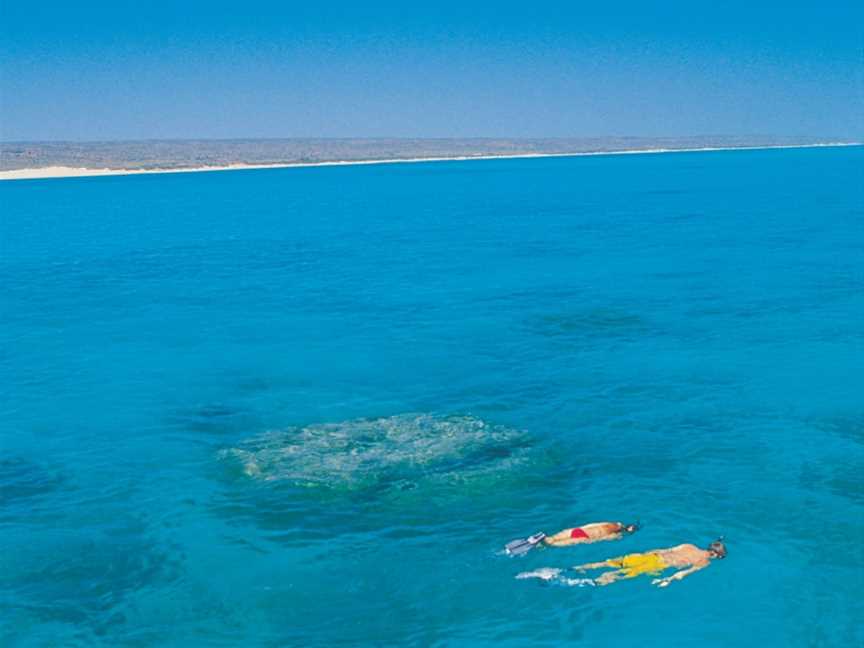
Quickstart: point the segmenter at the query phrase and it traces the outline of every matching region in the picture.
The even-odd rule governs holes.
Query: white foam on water
[[[527,572],[522,572],[516,575],[516,579],[521,580],[535,578],[548,581],[558,578],[563,570],[559,568],[540,568],[536,570]]]

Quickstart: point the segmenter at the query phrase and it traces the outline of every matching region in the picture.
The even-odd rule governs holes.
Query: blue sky
[[[72,139],[402,136],[406,137],[781,134],[864,138],[864,3],[831,1],[802,3],[759,0],[716,2],[472,2],[468,1],[312,3],[247,1],[101,0],[24,2],[0,0],[0,139]]]

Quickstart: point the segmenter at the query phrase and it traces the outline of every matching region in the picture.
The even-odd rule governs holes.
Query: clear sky
[[[864,1],[773,0],[549,2],[535,0],[483,2],[440,0],[425,2],[327,2],[188,0],[0,0],[0,139],[73,139],[404,136],[408,137],[777,134],[864,138]]]

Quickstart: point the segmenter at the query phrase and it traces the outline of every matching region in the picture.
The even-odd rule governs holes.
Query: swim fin
[[[523,555],[528,552],[540,543],[546,536],[544,532],[540,532],[523,539],[513,540],[505,545],[505,553],[510,556],[518,556]]]

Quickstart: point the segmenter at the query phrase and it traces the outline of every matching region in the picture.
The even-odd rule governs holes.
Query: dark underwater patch
[[[826,417],[810,420],[809,423],[821,430],[845,439],[853,441],[864,446],[864,414],[857,413],[855,414],[841,415],[830,417]]]
[[[526,326],[532,333],[551,338],[573,339],[598,337],[607,338],[636,337],[652,330],[647,321],[638,315],[623,310],[607,308],[597,308],[580,311],[573,311],[547,314],[531,317],[526,322]]]
[[[236,433],[243,430],[254,429],[259,423],[252,413],[247,409],[223,403],[209,403],[194,407],[176,410],[168,416],[168,423],[172,425],[192,432],[220,436]]]
[[[15,603],[13,610],[18,617],[36,619],[42,623],[56,623],[74,627],[76,635],[102,636],[125,623],[123,607],[131,595],[140,590],[169,582],[180,574],[180,558],[149,536],[143,523],[126,518],[118,520],[97,532],[68,528],[25,532],[32,535],[29,541],[21,538],[13,560],[7,555],[0,586]]]
[[[60,474],[36,463],[20,457],[9,457],[0,460],[0,512],[5,507],[24,501],[47,496],[69,486]]]

